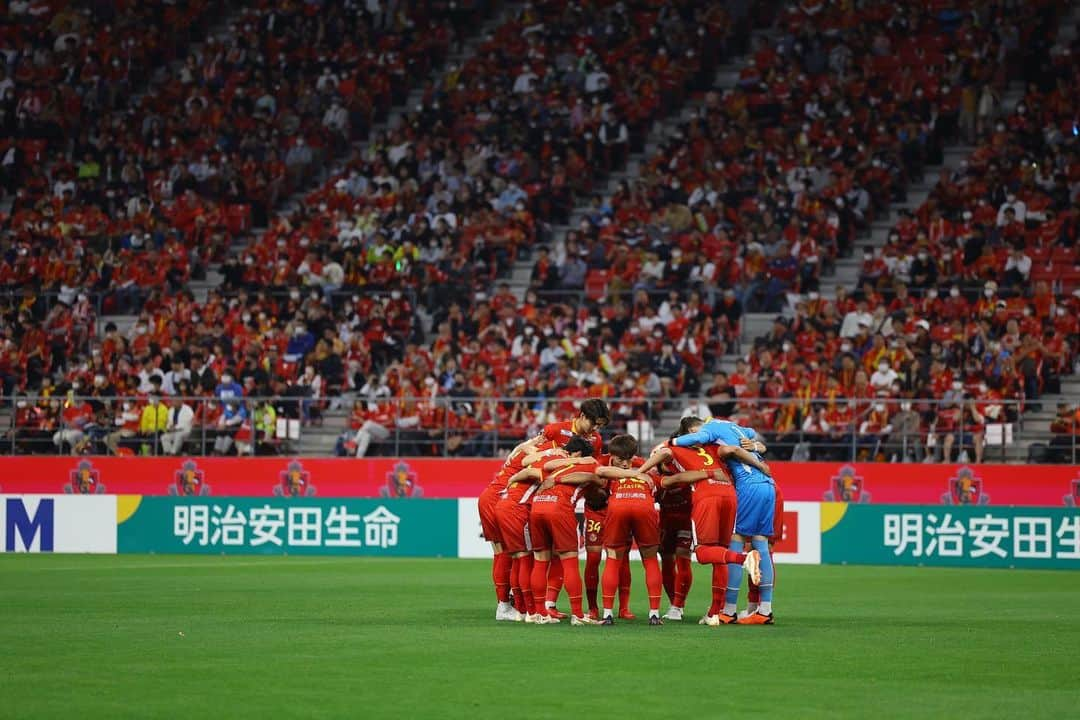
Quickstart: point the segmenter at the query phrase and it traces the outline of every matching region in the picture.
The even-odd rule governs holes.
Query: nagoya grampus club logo
[[[942,495],[942,504],[965,505],[985,505],[990,503],[990,496],[983,491],[982,480],[974,475],[974,471],[967,467],[961,467],[956,476],[949,480],[949,491]]]
[[[64,492],[68,494],[105,494],[106,488],[100,481],[99,471],[95,469],[90,461],[82,460],[70,473],[70,482],[64,486]]]
[[[424,492],[418,483],[416,474],[407,462],[399,460],[387,474],[386,483],[380,490],[380,496],[390,498],[400,498],[421,497]]]
[[[831,488],[824,493],[824,500],[832,502],[867,503],[871,502],[871,494],[864,487],[864,480],[850,464],[841,467],[838,474],[831,479]]]
[[[316,487],[310,483],[310,473],[304,469],[300,461],[294,460],[279,474],[279,483],[274,487],[273,492],[275,496],[296,497],[309,497],[316,495]]]
[[[174,475],[174,482],[169,486],[168,491],[170,495],[191,496],[203,496],[210,495],[211,487],[205,483],[204,474],[194,461],[188,459]]]
[[[1066,506],[1071,507],[1075,507],[1080,506],[1080,478],[1073,480],[1071,484],[1071,494],[1066,494],[1063,499]]]

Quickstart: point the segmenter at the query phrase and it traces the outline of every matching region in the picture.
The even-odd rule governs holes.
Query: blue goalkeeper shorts
[[[743,482],[737,488],[737,508],[735,528],[735,533],[744,537],[759,536],[769,537],[774,533],[775,499],[775,486],[771,483],[762,482],[748,483]]]

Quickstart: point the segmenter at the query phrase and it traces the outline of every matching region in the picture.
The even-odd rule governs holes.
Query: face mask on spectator
[[[920,261],[923,261],[927,260],[928,256],[929,255],[925,252],[920,252],[916,254],[918,255],[917,256]]]
[[[885,373],[889,370],[889,365],[886,363],[880,363],[878,367],[878,368],[881,373]]]
[[[399,300],[401,297],[401,292],[396,290],[391,292],[391,298],[394,300]]]
[[[952,384],[952,389],[955,391],[961,391],[963,388],[963,383],[960,381],[954,381]]]
[[[250,313],[244,313],[242,316],[242,320],[244,323],[248,323],[251,319],[251,317]]]
[[[994,292],[991,288],[988,288],[984,289],[983,293],[986,298],[990,298],[994,296]]]
[[[224,373],[221,378],[223,384],[230,384],[233,380],[232,374]]]
[[[849,343],[843,343],[841,346],[841,351],[845,353],[851,352],[853,346]]]
[[[960,295],[960,291],[956,288],[952,288],[950,291],[950,296],[954,298],[958,298]]]
[[[937,298],[938,294],[936,290],[937,289],[930,289],[927,293],[927,297],[932,300]]]
[[[301,294],[297,291],[291,291],[290,294],[290,298],[293,300],[299,300]]]

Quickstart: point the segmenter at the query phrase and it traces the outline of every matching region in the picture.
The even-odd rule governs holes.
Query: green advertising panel
[[[1080,569],[1080,510],[1072,508],[961,506],[924,506],[821,503],[822,535],[821,555],[823,563],[877,564]]]
[[[458,504],[456,500],[394,500],[327,498],[205,498],[121,496],[117,534],[118,553],[156,552],[161,553],[357,555],[452,557],[457,555]]]

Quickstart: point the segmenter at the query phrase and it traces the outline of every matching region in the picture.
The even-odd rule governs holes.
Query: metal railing
[[[301,394],[261,398],[229,397],[163,398],[152,412],[148,401],[121,397],[15,396],[7,398],[2,412],[8,416],[0,445],[2,454],[241,455],[326,454],[332,444],[334,454],[345,456],[497,457],[527,438],[536,436],[547,423],[576,416],[580,398],[540,397],[482,397],[453,392],[432,397],[316,398]],[[903,401],[874,399],[782,398],[606,398],[613,420],[602,432],[606,438],[625,431],[639,439],[643,453],[675,431],[681,415],[692,414],[731,418],[756,429],[769,445],[769,458],[784,460],[891,461],[1077,462],[1080,458],[1080,433],[1051,433],[1052,412],[1040,411],[1037,417],[1023,400],[1001,400],[979,423],[971,410],[987,403],[967,400],[955,405],[942,400]],[[938,418],[942,410],[961,408],[952,424]],[[826,426],[813,418],[821,412]]]

